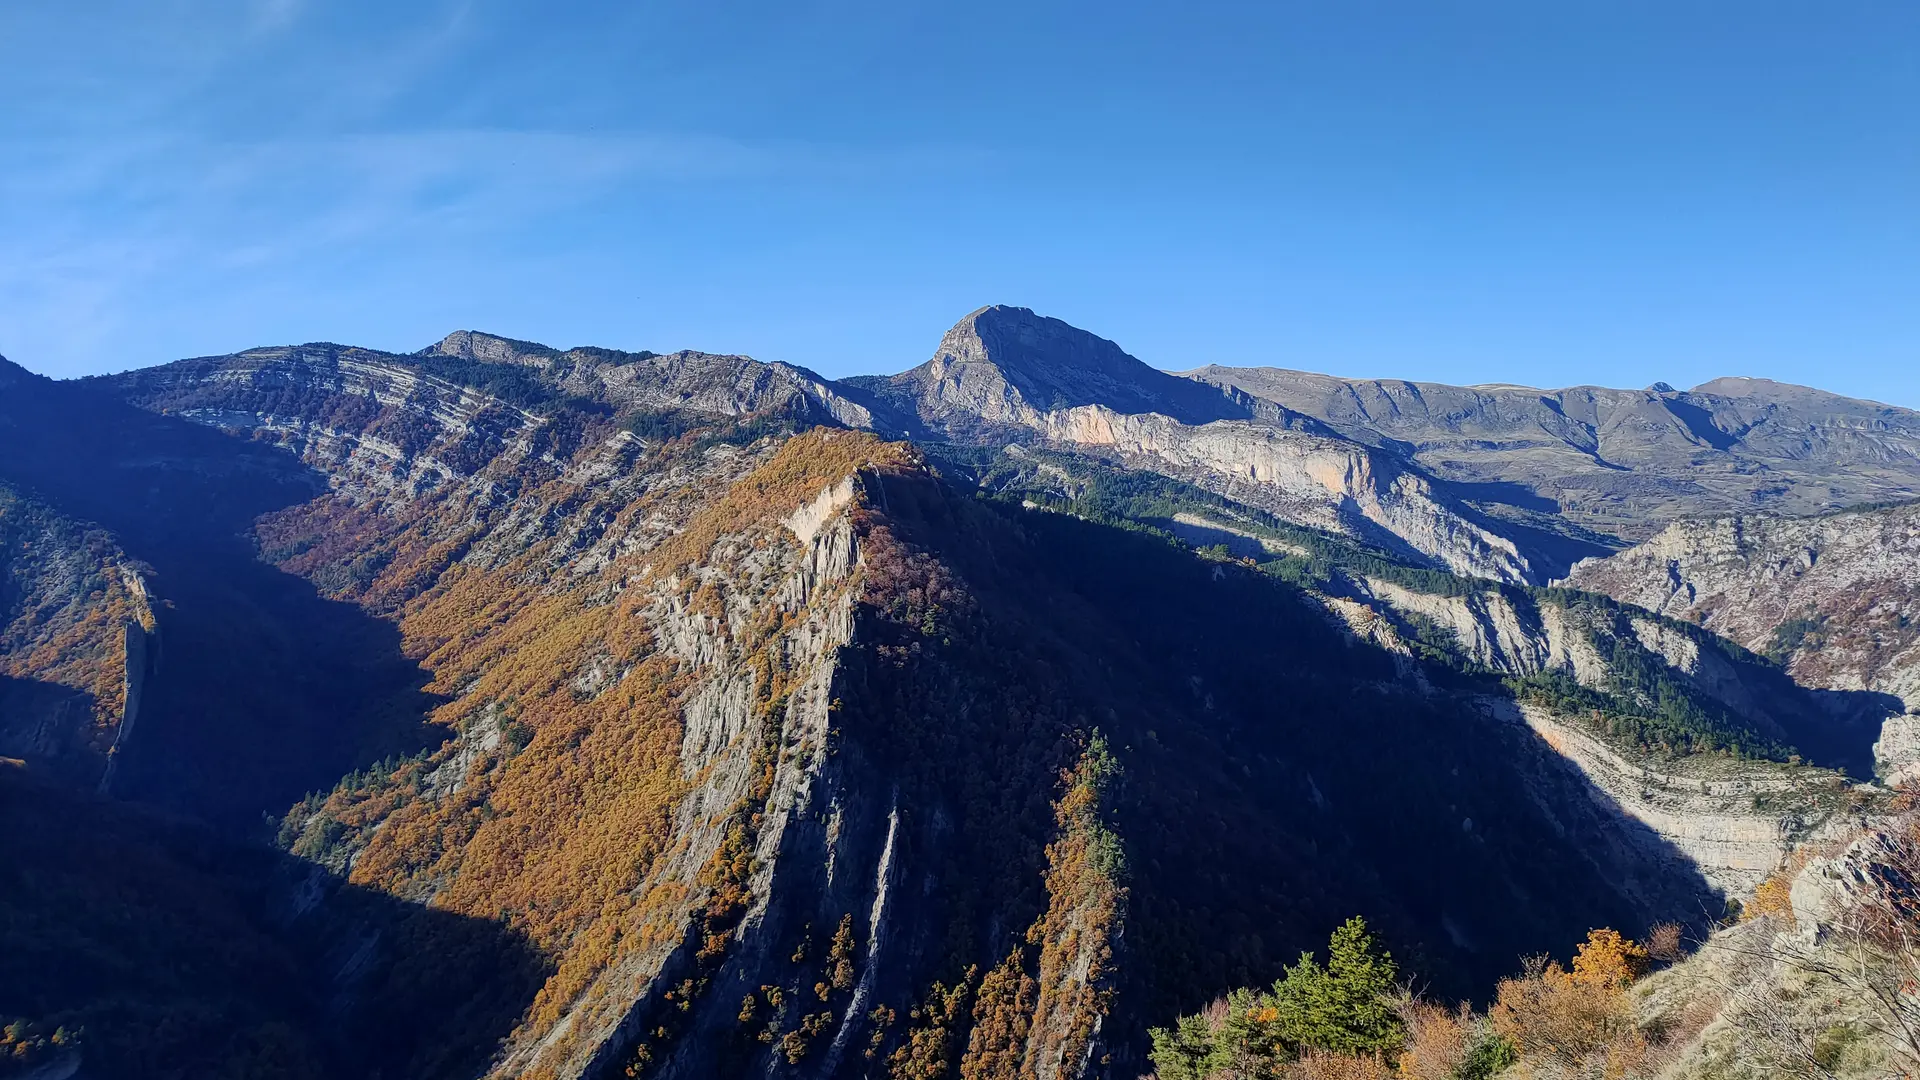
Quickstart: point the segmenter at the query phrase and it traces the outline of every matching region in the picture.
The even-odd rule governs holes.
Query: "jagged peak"
[[[940,384],[956,379],[1001,381],[1029,406],[1044,411],[1099,404],[1123,413],[1159,412],[1191,423],[1241,415],[1245,412],[1216,389],[1160,370],[1127,353],[1115,342],[1027,308],[995,304],[975,309],[947,331],[929,362],[894,379],[896,383],[920,387],[918,393],[939,393]]]
[[[1111,378],[1123,379],[1166,375],[1127,353],[1116,343],[1055,318],[1040,315],[1028,308],[997,304],[979,307],[955,324],[943,337],[934,361],[991,363],[1005,371],[1041,381],[1077,373],[1096,373]]]

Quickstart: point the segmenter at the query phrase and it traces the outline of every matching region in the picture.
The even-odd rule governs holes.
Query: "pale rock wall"
[[[1207,486],[1296,521],[1351,534],[1386,537],[1455,572],[1515,583],[1529,581],[1530,566],[1511,541],[1484,528],[1439,501],[1424,478],[1396,467],[1381,468],[1369,450],[1350,442],[1253,422],[1226,420],[1193,426],[1156,414],[1122,414],[1094,404],[1045,414],[1034,425],[1052,440],[1142,457],[1193,475]]]
[[[1781,624],[1805,615],[1870,624],[1871,634],[1826,633],[1815,647],[1791,658],[1792,672],[1804,682],[1835,690],[1878,690],[1920,704],[1920,576],[1920,504],[1803,518],[1750,515],[1677,523],[1638,546],[1604,559],[1582,561],[1574,567],[1565,583],[1703,626],[1763,653]]]
[[[1522,676],[1552,670],[1565,671],[1586,687],[1605,690],[1608,684],[1607,664],[1593,644],[1589,629],[1575,612],[1547,603],[1522,612],[1506,595],[1490,590],[1451,597],[1419,592],[1382,579],[1370,578],[1364,584],[1370,598],[1392,611],[1423,616],[1452,632],[1466,658],[1494,672]]]
[[[1692,860],[1711,884],[1731,897],[1744,898],[1779,865],[1796,843],[1832,834],[1848,826],[1846,815],[1834,805],[1845,784],[1840,778],[1823,770],[1787,767],[1765,762],[1716,761],[1712,772],[1702,770],[1697,762],[1667,761],[1648,755],[1630,756],[1535,705],[1517,706],[1522,720],[1551,748],[1578,768],[1592,784],[1595,792],[1652,830]]]

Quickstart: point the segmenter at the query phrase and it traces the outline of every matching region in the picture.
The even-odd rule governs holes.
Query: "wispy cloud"
[[[145,310],[142,296],[184,277],[300,280],[303,264],[468,243],[529,229],[584,206],[607,205],[630,211],[658,194],[762,183],[856,183],[889,172],[953,166],[967,155],[940,147],[879,153],[797,143],[756,143],[711,136],[451,129],[221,141],[198,135],[150,133],[121,138],[13,140],[0,159],[0,350],[28,348],[98,367],[108,343],[130,336],[124,313]]]
[[[252,13],[252,29],[259,33],[275,33],[288,29],[298,20],[305,5],[303,0],[255,0]]]

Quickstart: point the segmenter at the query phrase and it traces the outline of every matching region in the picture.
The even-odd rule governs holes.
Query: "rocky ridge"
[[[1516,386],[1463,387],[1399,380],[1351,380],[1280,368],[1215,366],[1185,372],[1191,378],[1275,403],[1373,448],[1396,450],[1439,479],[1460,485],[1460,495],[1523,521],[1558,529],[1561,522],[1637,542],[1676,518],[1759,509],[1804,514],[1920,494],[1920,413],[1759,379],[1717,379],[1685,392],[1662,386],[1640,391],[1587,387],[1553,390]]]
[[[561,390],[624,407],[691,410],[697,412],[728,415],[774,413],[862,428],[876,427],[874,413],[813,372],[789,364],[687,350],[666,354],[587,348],[560,350],[471,331],[458,331],[413,356],[417,358],[445,358],[487,364],[511,364],[526,367]]]
[[[32,497],[0,482],[0,756],[21,759],[81,783],[110,787],[112,755],[136,726],[148,667],[149,637],[158,628],[143,569],[103,530],[69,520]]]

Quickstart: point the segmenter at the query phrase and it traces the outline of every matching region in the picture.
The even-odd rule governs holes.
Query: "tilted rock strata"
[[[136,726],[148,661],[148,636],[158,627],[142,569],[102,530],[77,523],[0,483],[0,736],[0,757],[20,758],[87,786],[108,784],[114,751]]]
[[[1781,625],[1804,618],[1814,623],[1789,652],[1789,667],[1803,683],[1835,689],[1882,691],[1920,707],[1920,503],[1898,507],[1804,518],[1748,515],[1674,524],[1641,545],[1608,558],[1583,562],[1570,573],[1567,584],[1604,593],[1656,612],[1693,621],[1760,653],[1769,650]]]
[[[1223,393],[1150,367],[1106,340],[1023,309],[995,307],[976,311],[947,332],[931,361],[887,380],[859,380],[936,433],[958,441],[986,444],[1039,434],[1058,445],[1123,455],[1133,466],[1174,474],[1300,523],[1365,537],[1458,572],[1518,583],[1540,577],[1513,543],[1446,501],[1422,475],[1295,412],[1233,392]]]

